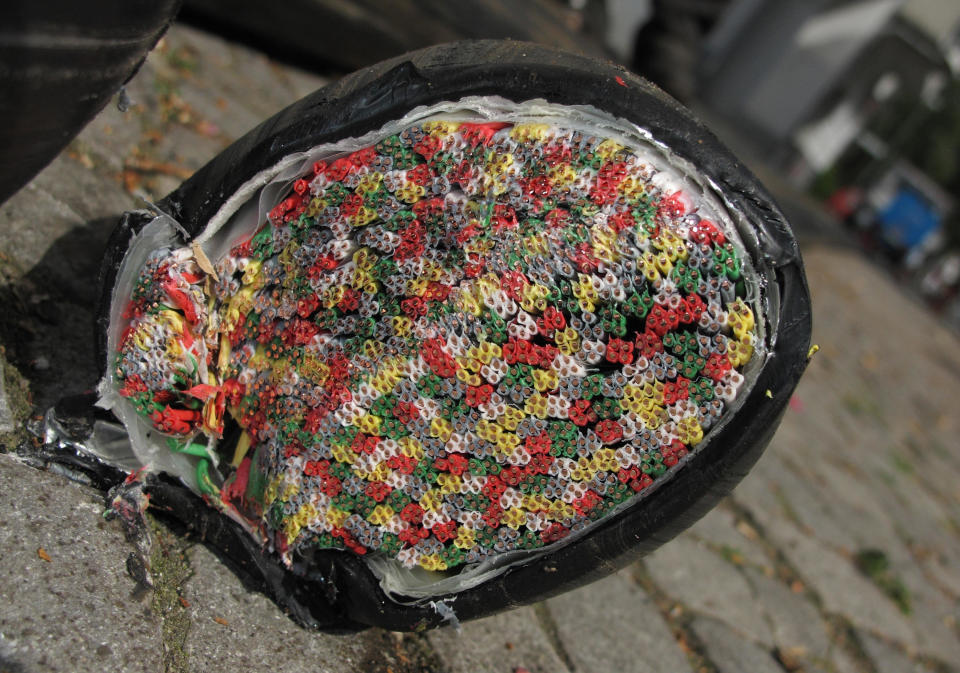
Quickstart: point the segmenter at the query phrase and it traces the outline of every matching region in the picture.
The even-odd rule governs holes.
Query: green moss
[[[882,469],[877,469],[876,474],[880,479],[887,487],[891,488],[895,487],[898,481],[896,477],[890,472],[886,470]]]
[[[4,349],[0,345],[0,376],[2,376],[7,401],[13,421],[13,430],[9,432],[0,432],[0,452],[5,452],[15,449],[19,443],[26,439],[25,424],[31,413],[32,408],[29,386],[27,381],[14,366],[7,361]]]
[[[884,551],[877,549],[863,549],[856,554],[855,561],[860,571],[869,578],[897,605],[901,612],[907,615],[911,614],[911,602],[908,590],[901,580],[895,575],[890,566],[889,560]]]
[[[161,623],[161,631],[163,650],[162,657],[165,673],[186,673],[189,669],[189,656],[186,650],[186,644],[191,624],[190,617],[186,604],[181,599],[182,586],[192,574],[182,541],[154,522],[152,526],[153,543],[151,549],[150,568],[151,576],[154,586],[154,594],[151,608]]]
[[[886,419],[882,408],[877,400],[868,391],[862,391],[858,392],[851,392],[844,395],[841,401],[844,409],[853,416],[871,418],[886,427]]]
[[[195,49],[189,46],[184,45],[171,50],[167,54],[167,60],[170,66],[179,71],[181,75],[195,74],[198,69],[199,63],[199,57]]]
[[[906,475],[914,474],[915,470],[913,463],[908,459],[896,451],[891,451],[890,457],[893,467],[899,472]]]
[[[734,565],[740,566],[744,565],[745,561],[742,553],[735,547],[725,544],[720,547],[719,552],[722,557],[728,562]]]

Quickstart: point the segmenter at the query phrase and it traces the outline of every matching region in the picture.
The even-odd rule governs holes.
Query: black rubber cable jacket
[[[498,96],[517,102],[539,98],[559,105],[589,105],[639,125],[714,184],[730,208],[743,214],[755,232],[760,248],[751,252],[755,266],[769,270],[764,281],[780,291],[776,330],[767,336],[769,356],[733,418],[710,434],[710,444],[664,485],[621,513],[597,524],[587,535],[507,571],[487,582],[445,598],[461,621],[544,599],[611,573],[667,541],[703,515],[736,485],[760,456],[771,437],[808,360],[811,328],[810,298],[797,243],[780,209],[752,174],[689,111],[653,85],[617,66],[528,43],[505,41],[476,41],[431,47],[358,71],[288,107],[241,138],[157,205],[177,219],[195,237],[228,198],[251,177],[290,154],[374,130],[420,106],[472,96]],[[231,521],[213,526],[203,522],[216,514],[211,508],[183,506],[168,484],[158,491],[156,501],[169,500],[170,511],[199,529],[237,565],[260,577],[260,584],[301,623],[335,631],[370,624],[396,630],[413,630],[438,626],[444,619],[428,602],[402,603],[388,598],[362,560],[349,553],[321,549],[292,570],[280,570],[279,561],[263,555]],[[110,297],[120,263],[133,234],[149,220],[149,215],[128,212],[113,236],[103,266],[98,332],[101,363],[105,363]]]

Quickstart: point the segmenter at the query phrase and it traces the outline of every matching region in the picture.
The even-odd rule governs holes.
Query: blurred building
[[[874,227],[886,244],[898,257],[930,247],[942,225],[956,208],[956,197],[940,178],[915,163],[914,143],[935,110],[944,105],[944,93],[956,80],[960,58],[960,3],[956,0],[731,0],[705,38],[697,75],[699,103],[741,132],[758,155],[766,157],[798,187],[817,189],[823,198],[843,189],[851,198],[834,200],[850,210],[861,209],[861,223]]]
[[[947,0],[733,0],[705,42],[700,73],[702,102],[750,132],[764,150],[780,152],[795,146],[815,173],[828,167],[857,136],[877,107],[901,89],[913,89],[915,97],[934,96],[950,73],[946,55],[955,42],[960,16],[960,2]]]

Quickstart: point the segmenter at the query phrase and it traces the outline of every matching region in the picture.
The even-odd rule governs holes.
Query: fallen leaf
[[[190,605],[189,601],[182,596],[178,596],[178,599],[180,603],[183,608],[188,608],[191,606]]]
[[[140,173],[130,170],[124,170],[121,174],[121,180],[126,191],[132,193],[140,187],[142,180]]]
[[[221,130],[216,124],[206,120],[201,120],[195,123],[194,129],[200,134],[209,137],[214,137],[220,134]]]
[[[217,616],[215,616],[214,618],[213,616],[213,621],[223,626],[228,626],[229,622],[225,619],[221,617]]]
[[[685,654],[690,655],[695,654],[695,651],[686,638],[682,633],[678,632],[675,635],[675,639],[678,646]]]
[[[215,282],[219,282],[219,278],[214,266],[209,259],[198,242],[194,240],[191,244],[191,250],[198,265],[203,271],[213,278]]]
[[[47,562],[51,562],[53,560],[43,547],[38,547],[37,552],[38,557],[42,560]]]
[[[750,540],[756,540],[759,536],[756,530],[751,525],[742,520],[737,522],[736,527],[735,525],[737,531],[746,538]]]
[[[145,173],[157,173],[174,177],[181,179],[187,179],[192,175],[194,171],[188,168],[168,162],[160,162],[145,158],[140,158],[130,157],[125,162],[125,169]]]
[[[786,670],[791,672],[795,671],[799,671],[803,668],[804,660],[807,655],[807,651],[805,647],[800,646],[794,647],[779,648],[775,651],[775,655]]]
[[[68,156],[76,160],[87,169],[94,169],[94,164],[90,156],[85,152],[68,152]]]

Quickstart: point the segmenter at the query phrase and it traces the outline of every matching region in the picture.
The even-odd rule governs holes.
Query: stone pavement
[[[960,421],[946,401],[960,394],[960,341],[855,252],[811,239],[803,244],[815,310],[814,340],[820,346],[769,449],[734,494],[694,527],[644,560],[603,581],[530,607],[425,635],[395,635],[375,629],[349,637],[304,632],[262,595],[248,592],[210,551],[161,528],[154,529],[149,571],[141,566],[117,522],[104,520],[101,493],[25,466],[14,455],[29,408],[27,393],[40,410],[62,395],[91,388],[96,375],[89,327],[100,251],[118,212],[138,206],[137,193],[157,199],[255,123],[321,84],[321,80],[190,29],[175,27],[128,87],[130,110],[106,109],[52,165],[0,209],[0,297],[5,302],[0,337],[5,354],[0,415],[0,502],[0,671],[344,671],[473,673],[639,671],[866,673],[960,671],[960,455],[957,443]]]

